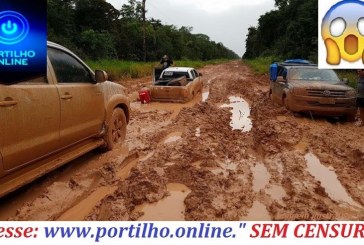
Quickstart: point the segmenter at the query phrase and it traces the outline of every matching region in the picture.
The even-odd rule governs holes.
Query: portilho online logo
[[[6,45],[12,45],[16,44],[20,42],[26,38],[29,32],[29,24],[26,18],[21,14],[17,12],[13,11],[4,11],[0,12],[0,43]]]

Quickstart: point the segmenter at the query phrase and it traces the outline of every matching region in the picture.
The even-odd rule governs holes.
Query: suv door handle
[[[11,107],[16,105],[17,103],[18,105],[18,102],[14,100],[4,100],[6,101],[1,101],[0,103],[0,107]]]
[[[65,100],[69,100],[73,98],[73,96],[68,93],[67,93],[59,98],[61,98],[61,99]]]

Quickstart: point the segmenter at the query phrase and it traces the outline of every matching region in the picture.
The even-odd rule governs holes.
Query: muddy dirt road
[[[297,117],[283,108],[273,105],[268,98],[268,76],[255,76],[251,69],[238,61],[227,64],[206,67],[199,71],[203,73],[204,83],[203,93],[187,104],[154,103],[143,105],[136,101],[138,89],[150,84],[150,78],[120,82],[128,88],[130,96],[133,100],[131,119],[128,129],[126,142],[123,147],[107,153],[92,152],[0,200],[0,220],[364,220],[364,128],[357,123],[348,123],[320,118],[313,120],[304,116]]]

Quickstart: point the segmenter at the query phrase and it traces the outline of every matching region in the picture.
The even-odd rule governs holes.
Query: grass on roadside
[[[150,62],[145,63],[141,62],[124,61],[118,60],[100,60],[98,61],[87,61],[86,63],[94,70],[103,70],[107,72],[110,80],[118,80],[124,78],[136,78],[151,75],[152,70],[155,65],[154,63]]]
[[[108,60],[90,61],[85,62],[94,70],[98,69],[106,71],[108,73],[109,79],[113,81],[128,78],[138,78],[151,75],[154,67],[158,66],[160,64],[157,62],[139,62],[116,60]],[[222,59],[218,59],[220,60],[200,61],[180,60],[174,61],[174,66],[188,67],[201,68],[207,65],[219,64],[228,62],[228,60]]]
[[[242,61],[245,63],[249,65],[256,73],[260,75],[269,73],[269,68],[272,63],[280,61],[280,60],[274,57],[270,56],[266,57],[259,57],[254,59],[244,60]]]
[[[355,70],[338,70],[336,71],[340,79],[343,80],[345,78],[349,79],[348,80],[348,85],[354,88],[357,88],[358,78],[358,77]]]

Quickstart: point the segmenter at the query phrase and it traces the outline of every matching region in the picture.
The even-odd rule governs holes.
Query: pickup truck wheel
[[[362,120],[362,125],[364,125],[364,109],[362,106],[361,108],[359,108],[360,116],[361,122]]]
[[[345,116],[345,120],[349,122],[351,122],[355,121],[356,117],[356,112],[354,113],[350,113],[346,115]]]
[[[126,126],[127,124],[125,114],[123,110],[119,108],[115,108],[108,122],[107,123],[107,131],[104,137],[106,143],[104,148],[107,150],[111,150],[116,146],[123,143],[125,139],[126,133]]]

